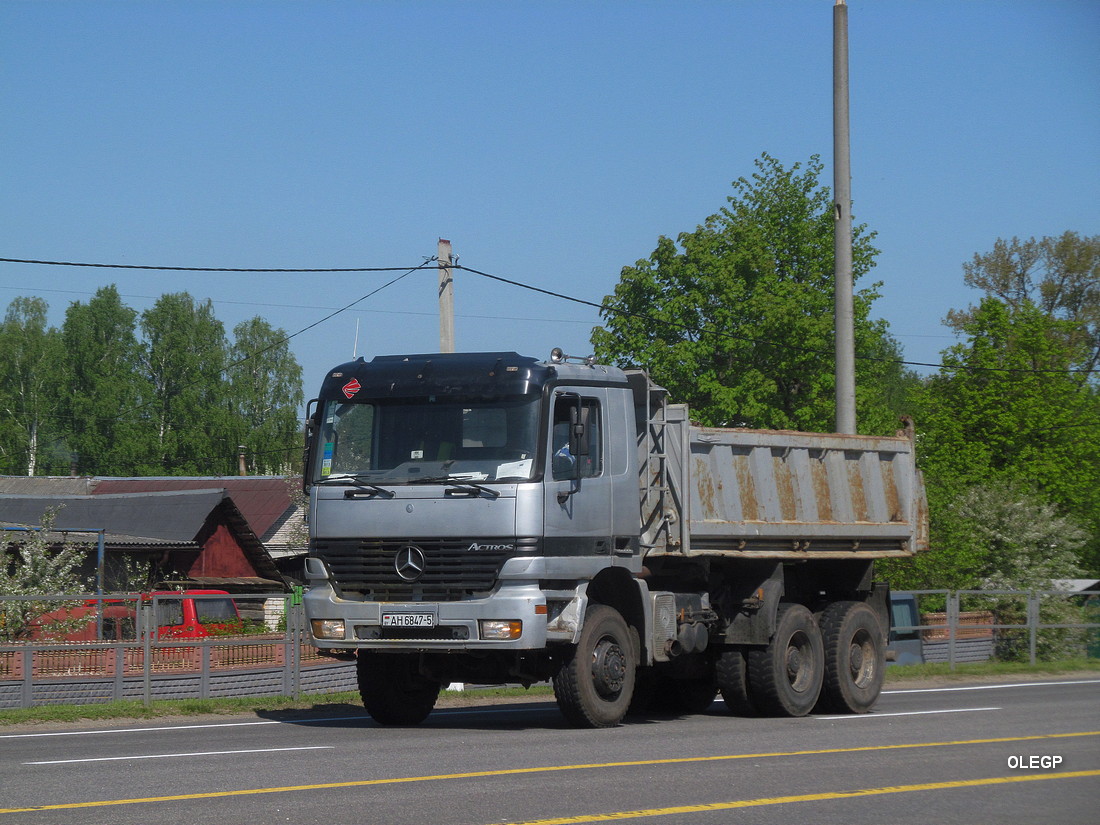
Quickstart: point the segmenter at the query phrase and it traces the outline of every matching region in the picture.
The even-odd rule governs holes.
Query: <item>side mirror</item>
[[[588,430],[589,408],[579,403],[570,409],[570,427],[569,448],[573,456],[589,456]]]
[[[310,400],[307,405],[304,432],[302,487],[303,492],[308,494],[311,486],[310,474],[313,463],[313,450],[315,438],[320,424],[319,415],[319,407],[311,412],[314,405],[319,405],[319,399],[315,398]]]

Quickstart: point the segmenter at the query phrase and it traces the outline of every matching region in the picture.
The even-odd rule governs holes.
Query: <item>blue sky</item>
[[[228,267],[320,267],[415,266],[435,254],[437,238],[450,238],[463,265],[597,303],[613,290],[621,268],[651,254],[659,236],[689,231],[719,209],[764,151],[788,166],[820,154],[832,183],[832,0],[625,2],[132,2],[0,1],[0,257],[125,264]],[[885,282],[876,308],[913,362],[935,363],[953,339],[941,322],[949,309],[965,307],[980,297],[962,284],[962,264],[1001,238],[1100,232],[1100,3],[1095,0],[851,0],[849,18],[854,219],[878,231],[879,263],[869,278]],[[185,291],[211,301],[227,329],[257,313],[292,334],[389,281],[396,273],[316,274],[166,273],[0,263],[0,308],[21,294],[45,297],[59,326],[67,306],[114,282],[130,307],[143,311],[163,292]],[[436,274],[418,272],[291,341],[312,395],[324,371],[353,353],[366,354],[437,351]],[[553,346],[586,355],[597,311],[459,272],[455,298],[457,348],[546,355]]]

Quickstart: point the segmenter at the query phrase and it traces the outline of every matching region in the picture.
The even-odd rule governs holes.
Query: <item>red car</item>
[[[203,638],[211,635],[240,632],[242,624],[236,604],[227,591],[215,590],[189,590],[185,591],[158,591],[127,599],[87,599],[79,606],[58,608],[40,616],[29,626],[28,633],[31,640],[55,642],[134,641],[137,637],[137,611],[139,603],[155,605],[154,619],[158,639],[186,639]],[[98,633],[100,604],[102,607],[102,634]]]

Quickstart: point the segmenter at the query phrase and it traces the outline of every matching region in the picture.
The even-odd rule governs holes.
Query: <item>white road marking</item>
[[[847,720],[904,716],[987,711],[997,711],[1003,709],[998,707],[988,707],[984,708],[973,708],[945,709],[921,711],[905,712],[853,714],[830,716],[814,716],[810,718],[821,720]]]
[[[1064,681],[1035,682],[985,685],[910,689],[886,690],[882,691],[882,695],[896,694],[901,695],[912,693],[950,692],[965,691],[990,690],[995,689],[1069,685],[1094,684],[1100,685],[1100,680],[1068,680]]]
[[[10,734],[0,734],[0,740],[5,739],[112,734],[182,730],[292,724],[318,724],[343,721],[370,721],[370,716],[364,715],[337,717],[321,717],[306,719],[253,721],[138,728],[54,731],[50,732]],[[1064,685],[1100,684],[1100,680],[1092,679],[968,686],[883,690],[881,695],[902,695],[912,693],[923,693],[967,691]],[[496,713],[518,712],[532,709],[524,703],[511,707],[499,707],[489,712],[485,708],[463,709],[441,709],[434,712],[433,716],[460,715],[491,712]]]
[[[59,731],[12,734],[0,734],[0,740],[6,739],[137,733],[143,732],[182,731],[191,730],[293,724],[300,725],[347,721],[371,721],[371,717],[365,713],[361,715],[340,717],[322,717],[299,719],[232,722],[156,727]],[[432,717],[455,715],[494,713],[510,713],[532,710],[528,703],[521,703],[514,706],[502,706],[490,709],[485,708],[461,709],[440,709],[433,712]]]
[[[66,731],[14,734],[0,734],[0,739],[31,738],[57,736],[72,736],[106,734],[116,734],[146,732],[155,732],[179,730],[190,730],[288,724],[300,724],[333,721],[368,720],[369,716],[363,715],[350,717],[320,717],[313,719],[288,720],[282,721],[274,720],[219,723],[139,728],[105,729]]]
[[[199,752],[179,753],[144,755],[132,755],[75,759],[23,762],[24,765],[48,765],[82,763],[170,758],[244,754],[327,749],[333,749],[335,746],[308,746],[304,747],[295,747]]]

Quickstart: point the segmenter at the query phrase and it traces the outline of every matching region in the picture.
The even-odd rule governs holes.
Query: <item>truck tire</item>
[[[725,650],[720,654],[716,663],[716,673],[719,691],[728,710],[737,716],[752,716],[756,714],[756,707],[750,695],[747,671],[746,651],[738,645]]]
[[[553,683],[557,705],[570,724],[580,727],[611,727],[619,724],[629,709],[634,689],[637,664],[628,626],[619,613],[609,606],[594,603],[587,610],[580,638],[571,658],[554,677]]]
[[[824,640],[825,670],[823,689],[818,705],[821,710],[845,713],[865,713],[873,707],[881,691],[885,672],[885,656],[884,631],[873,609],[863,602],[839,601],[829,605],[822,613],[819,621]]]
[[[756,706],[767,715],[799,717],[807,714],[815,707],[822,689],[824,665],[823,641],[819,626],[806,606],[784,602],[778,607],[775,632],[767,647],[749,649],[747,663],[750,691]]]
[[[411,726],[420,724],[433,710],[441,688],[441,684],[421,676],[418,671],[418,654],[388,654],[360,650],[357,661],[357,676],[360,693],[364,706],[372,718],[383,726]]]

